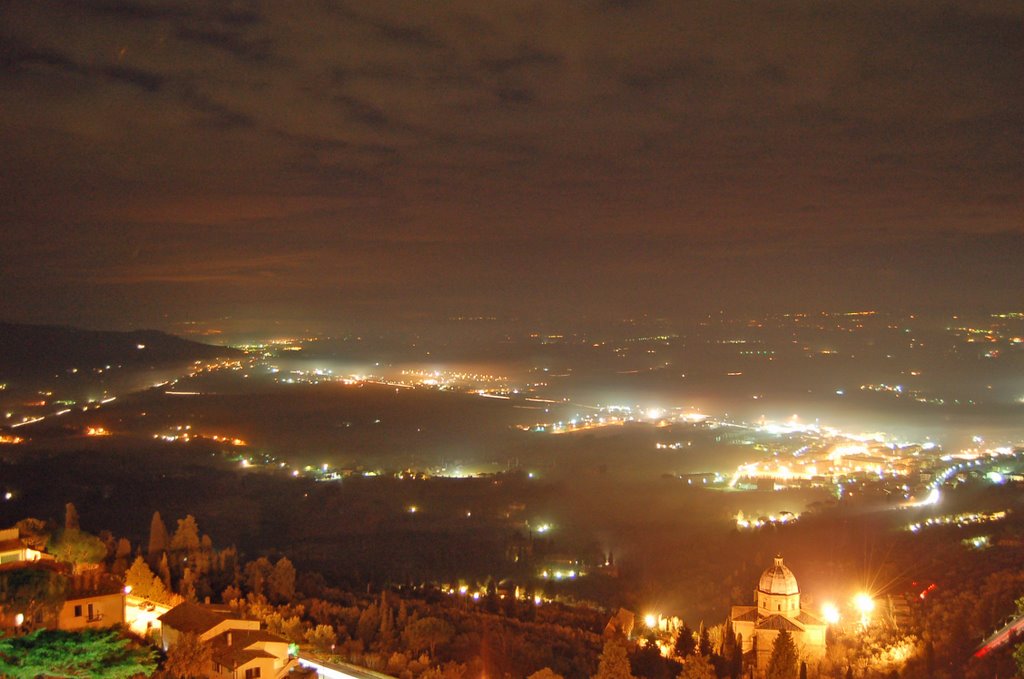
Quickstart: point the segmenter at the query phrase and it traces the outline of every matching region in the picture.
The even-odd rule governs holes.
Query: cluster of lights
[[[544,579],[553,579],[557,581],[565,579],[573,579],[580,575],[580,572],[572,569],[545,569],[540,572],[540,577]]]
[[[954,525],[958,527],[999,521],[1006,518],[1008,510],[988,513],[975,513],[971,512],[944,516],[932,517],[922,522],[911,523],[905,529],[913,532],[917,532],[926,527],[949,525]]]
[[[777,515],[771,515],[754,519],[746,519],[742,511],[737,514],[736,521],[737,528],[742,529],[754,529],[768,526],[783,525],[795,522],[799,519],[799,514],[795,514],[791,512],[785,511]]]
[[[865,628],[870,624],[871,616],[877,606],[874,597],[869,593],[862,591],[855,594],[851,601],[852,608],[858,615],[860,625]],[[839,606],[833,602],[827,601],[822,604],[820,611],[822,619],[829,625],[838,625],[842,618],[841,612]]]
[[[189,442],[195,440],[207,439],[220,443],[224,443],[239,447],[248,445],[246,441],[238,437],[226,436],[216,434],[212,435],[205,435],[193,433],[191,425],[178,425],[170,429],[171,433],[159,434],[154,435],[154,438],[160,440],[168,442]]]
[[[477,602],[487,595],[487,590],[483,588],[470,592],[470,587],[465,584],[461,584],[456,587],[448,584],[443,584],[440,588],[443,593],[453,596],[456,595],[471,598]],[[531,601],[536,605],[540,605],[546,601],[550,602],[552,599],[546,599],[542,596],[536,593],[531,599],[525,596],[524,591],[517,586],[512,596],[518,600],[524,600]],[[500,592],[499,597],[503,600],[507,595]]]

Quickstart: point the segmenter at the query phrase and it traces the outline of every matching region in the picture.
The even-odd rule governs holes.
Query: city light
[[[644,616],[644,621],[645,625],[649,628],[655,628],[658,623],[658,615],[649,613]]]
[[[867,627],[870,621],[870,616],[875,608],[875,601],[867,592],[860,592],[854,596],[853,603],[855,608],[860,614],[860,623],[862,627]]]
[[[834,603],[826,602],[822,606],[821,611],[823,619],[829,624],[832,625],[838,624],[840,620],[840,613],[838,608]]]

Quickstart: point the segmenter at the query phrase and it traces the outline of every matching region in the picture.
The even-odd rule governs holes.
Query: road
[[[1005,626],[988,637],[978,648],[974,653],[974,657],[979,658],[983,657],[992,651],[1008,643],[1012,635],[1024,633],[1024,614],[1018,616]]]

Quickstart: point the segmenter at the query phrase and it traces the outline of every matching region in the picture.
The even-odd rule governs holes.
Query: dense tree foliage
[[[684,659],[695,653],[697,646],[697,640],[692,629],[684,622],[676,637],[674,648],[676,654],[680,659]]]
[[[766,673],[766,679],[796,679],[798,670],[799,656],[792,636],[787,630],[783,629],[778,634],[774,642]]]
[[[200,640],[196,634],[189,632],[185,632],[179,636],[177,643],[169,650],[163,668],[166,673],[175,679],[192,679],[204,677],[211,661],[212,653],[210,645]]]
[[[60,574],[48,569],[29,567],[0,572],[0,608],[10,613],[20,613],[24,615],[25,627],[31,629],[34,625],[38,614],[45,618],[55,616],[64,602],[68,583],[67,578]]]
[[[25,636],[6,638],[0,638],[0,675],[21,679],[33,679],[39,676],[58,678],[91,677],[97,679],[118,679],[151,674],[156,667],[153,649],[141,647],[115,630],[85,630],[78,632],[42,629]]]
[[[606,641],[599,659],[598,669],[594,679],[634,679],[629,661],[624,639],[614,637]]]
[[[35,518],[26,518],[17,522],[16,527],[18,528],[21,539],[29,548],[39,551],[45,550],[50,538],[51,532],[45,521]]]
[[[166,589],[163,580],[152,572],[145,560],[139,555],[125,574],[125,584],[130,587],[133,595],[146,599],[169,604],[174,602],[175,597]]]
[[[708,658],[700,655],[694,655],[687,659],[678,675],[678,679],[716,679],[718,675],[716,673],[714,667]]]
[[[435,617],[428,617],[417,620],[405,628],[405,638],[410,649],[415,651],[428,650],[431,657],[435,656],[437,645],[449,643],[455,632],[453,626],[446,621]]]
[[[47,550],[59,561],[73,564],[77,567],[99,563],[107,556],[107,548],[101,539],[96,536],[81,530],[66,528],[56,534],[49,545]]]

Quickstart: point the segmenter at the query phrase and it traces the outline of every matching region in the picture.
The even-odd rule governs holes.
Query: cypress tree
[[[710,656],[712,652],[712,647],[709,633],[702,620],[700,623],[698,637],[698,651],[699,655],[706,657]]]
[[[634,679],[631,669],[624,641],[615,637],[606,641],[599,659],[599,666],[594,679]]]
[[[65,532],[72,532],[80,530],[80,524],[79,515],[74,504],[70,502],[66,504],[65,510]]]
[[[160,557],[167,551],[169,540],[167,529],[161,517],[159,511],[155,511],[151,520],[151,524],[149,538],[147,553],[147,559],[151,566],[155,566],[159,561]]]
[[[797,650],[791,634],[786,630],[781,630],[777,636],[773,646],[766,673],[766,679],[792,679],[797,675],[799,658]]]

